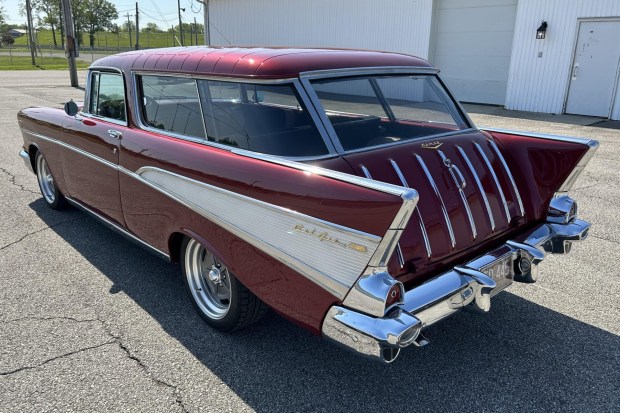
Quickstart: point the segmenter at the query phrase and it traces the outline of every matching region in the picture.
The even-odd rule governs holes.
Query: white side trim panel
[[[164,194],[180,202],[206,218],[215,222],[256,247],[275,257],[340,298],[344,296],[366,267],[381,241],[381,237],[365,233],[232,192],[154,167],[144,167],[137,171],[139,178]]]

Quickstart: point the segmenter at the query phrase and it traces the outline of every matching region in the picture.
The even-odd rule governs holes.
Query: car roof
[[[90,67],[107,67],[116,68],[126,71],[151,71],[243,77],[264,78],[286,78],[297,77],[301,72],[353,68],[392,67],[433,68],[429,62],[421,58],[398,53],[360,50],[335,49],[287,48],[263,47],[215,47],[194,46],[131,51],[102,58],[94,62]]]

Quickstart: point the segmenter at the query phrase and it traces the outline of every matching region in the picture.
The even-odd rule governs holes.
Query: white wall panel
[[[212,45],[257,45],[355,48],[400,52],[428,58],[432,16],[433,0],[337,0],[211,0],[210,5],[211,35]]]
[[[519,0],[513,48],[506,102],[505,106],[509,109],[551,113],[562,113],[567,94],[578,27],[578,19],[616,17],[620,17],[620,0]],[[534,33],[542,20],[546,20],[549,24],[545,40],[537,40]],[[616,101],[613,118],[620,119],[620,92],[616,97]],[[543,57],[537,57],[540,51]]]
[[[442,77],[450,87],[458,100],[470,102],[498,104],[504,104],[506,94],[517,5],[517,0],[436,0],[436,6],[433,45],[434,55],[432,61],[442,72]]]

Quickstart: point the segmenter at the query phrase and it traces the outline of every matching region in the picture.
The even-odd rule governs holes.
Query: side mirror
[[[71,101],[65,103],[64,108],[65,112],[70,116],[75,116],[78,112],[78,106],[73,100],[69,100]]]

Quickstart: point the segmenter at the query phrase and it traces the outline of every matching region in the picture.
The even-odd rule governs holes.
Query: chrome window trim
[[[320,71],[304,72],[300,73],[300,84],[303,88],[313,104],[319,120],[321,121],[329,138],[332,142],[338,154],[342,156],[409,143],[435,139],[452,135],[470,132],[477,131],[472,122],[460,104],[453,96],[445,84],[438,76],[439,70],[434,68],[391,67],[377,67],[373,68],[343,69],[337,69]],[[344,149],[331,122],[328,117],[312,84],[311,80],[369,75],[390,75],[388,74],[434,75],[443,87],[446,95],[452,102],[464,121],[466,127],[455,131],[446,132],[417,138],[404,140],[348,150]],[[456,127],[462,127],[457,124]]]
[[[496,144],[492,141],[488,141],[496,154],[500,160],[506,172],[513,187],[518,203],[521,215],[521,216],[525,216],[525,212],[521,196],[513,176],[504,158]]]
[[[121,126],[128,127],[129,121],[128,110],[129,104],[128,89],[126,83],[125,75],[123,71],[117,68],[105,66],[90,66],[88,70],[87,82],[85,92],[85,98],[82,110],[78,113],[79,115],[87,118],[101,120]],[[125,106],[125,121],[109,118],[93,114],[90,113],[91,88],[92,76],[95,72],[100,73],[115,73],[120,75],[123,83]]]
[[[447,227],[451,242],[452,248],[454,248],[456,244],[455,237],[450,218],[446,208],[440,192],[427,166],[424,161],[419,155],[415,154],[416,159],[422,168],[437,197],[441,203],[441,207],[445,222]]]
[[[463,149],[459,145],[455,145],[468,167],[473,176],[476,183],[478,189],[482,197],[489,219],[492,231],[495,231],[495,222],[486,193],[483,187],[479,177],[473,165]]]
[[[393,147],[401,145],[409,144],[413,142],[420,143],[435,140],[439,138],[447,137],[464,133],[473,132],[477,130],[473,128],[470,128],[454,131],[453,131],[417,138],[403,140],[396,142],[386,143],[362,148],[354,149],[342,152],[341,155],[347,155],[360,153],[384,148],[389,147]]]
[[[155,69],[151,70],[137,69],[132,69],[130,73],[138,75],[154,75],[190,78],[198,80],[208,80],[229,82],[246,83],[275,84],[290,83],[297,79],[296,77],[262,78],[247,76],[248,75],[238,77],[232,76],[213,74],[186,73],[180,72]]]
[[[510,223],[511,221],[511,217],[505,195],[494,170],[489,160],[481,146],[477,143],[474,144],[491,174],[493,180],[498,190],[503,206],[506,216],[507,222]]]
[[[221,144],[204,139],[189,136],[161,129],[155,128],[145,123],[142,111],[140,100],[141,94],[138,87],[138,76],[161,76],[187,78],[194,79],[198,92],[200,102],[201,100],[200,88],[198,87],[197,80],[210,80],[227,82],[236,82],[240,79],[234,78],[230,78],[210,76],[206,77],[164,72],[132,71],[134,98],[134,102],[137,110],[134,111],[135,123],[140,129],[154,133],[202,144],[235,153],[237,151],[245,151],[260,154],[262,153],[248,150],[238,149],[228,145]],[[328,138],[325,129],[319,119],[313,104],[307,98],[302,87],[297,79],[287,79],[276,82],[269,81],[261,82],[253,82],[250,78],[240,83],[291,84],[304,104],[322,139],[328,152],[324,155],[297,157],[286,157],[286,159],[290,159],[298,161],[314,161],[330,159],[338,156],[331,139]],[[203,111],[202,121],[205,132],[205,136],[209,136]],[[264,154],[271,156],[277,156],[279,155]]]
[[[440,71],[434,67],[399,66],[375,66],[371,67],[349,68],[320,70],[300,72],[298,77],[305,79],[329,78],[355,76],[391,74],[430,75],[436,75]]]

